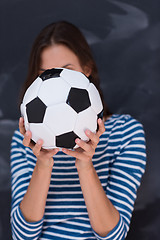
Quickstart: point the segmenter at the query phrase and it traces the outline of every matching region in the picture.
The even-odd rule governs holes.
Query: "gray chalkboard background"
[[[43,26],[51,22],[59,20],[67,20],[77,25],[84,33],[93,51],[94,56],[98,66],[102,87],[106,101],[111,111],[115,113],[128,113],[139,120],[143,125],[146,133],[148,160],[146,171],[139,190],[134,213],[132,219],[130,231],[127,238],[129,240],[160,240],[160,131],[160,0],[64,0],[1,0],[0,3],[0,239],[5,240],[11,239],[9,219],[11,198],[10,195],[10,143],[13,132],[18,126],[19,111],[17,107],[19,92],[26,75],[29,54],[33,40]]]

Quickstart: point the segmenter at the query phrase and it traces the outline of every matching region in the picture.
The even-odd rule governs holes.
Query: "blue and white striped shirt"
[[[29,223],[24,218],[19,206],[27,190],[36,163],[36,159],[31,149],[24,146],[22,142],[23,138],[20,132],[16,130],[12,139],[11,148],[11,163],[12,185],[12,199],[11,222],[13,239],[50,239],[59,240],[66,239],[70,240],[97,239],[118,240],[125,239],[128,231],[136,197],[137,189],[140,185],[141,178],[145,170],[146,160],[144,131],[141,124],[129,115],[118,115],[114,114],[105,123],[106,130],[101,137],[92,161],[99,178],[108,198],[120,213],[120,220],[113,230],[105,237],[101,237],[92,229],[83,196],[75,163],[75,159],[61,152],[54,156],[54,164],[46,204],[44,217],[41,221]]]

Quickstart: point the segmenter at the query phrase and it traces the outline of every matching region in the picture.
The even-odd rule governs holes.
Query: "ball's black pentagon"
[[[44,81],[50,78],[55,78],[60,77],[60,73],[64,70],[62,69],[58,69],[52,68],[54,69],[49,69],[43,72],[39,77]]]
[[[56,146],[59,147],[73,149],[76,144],[75,141],[76,137],[77,139],[78,137],[73,131],[71,132],[67,132],[69,133],[62,134],[58,136],[56,136]]]
[[[103,110],[97,115],[99,120],[99,118],[103,119],[104,110]]]
[[[71,88],[67,99],[66,103],[69,105],[78,113],[86,109],[90,106],[91,106],[91,103],[89,97],[88,91],[85,89]]]
[[[103,121],[103,117],[104,111],[103,109],[97,116],[97,119],[101,118]],[[99,126],[97,122],[97,132],[99,130]]]
[[[28,119],[28,122],[31,123],[42,123],[43,121],[43,120],[45,113],[46,109],[46,105],[37,97],[36,98],[32,100],[32,101],[27,104],[26,105],[26,111]]]

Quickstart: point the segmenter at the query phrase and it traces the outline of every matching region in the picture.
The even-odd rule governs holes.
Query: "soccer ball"
[[[90,82],[88,78],[84,74],[80,72],[62,68],[54,68],[45,71],[31,84],[25,93],[20,109],[21,113],[24,118],[25,129],[32,131],[32,140],[37,143],[38,139],[43,139],[43,148],[47,149],[51,149],[56,147],[73,149],[78,147],[75,142],[75,138],[79,138],[87,142],[89,140],[84,131],[87,129],[95,133],[97,129],[97,118],[102,117],[103,107],[99,93],[94,84]]]

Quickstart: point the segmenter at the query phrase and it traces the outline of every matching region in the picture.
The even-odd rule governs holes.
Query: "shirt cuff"
[[[27,222],[24,217],[21,211],[19,206],[18,206],[16,211],[14,212],[11,223],[12,225],[12,231],[13,231],[15,236],[17,236],[17,239],[38,239],[39,235],[41,234],[43,223],[43,217],[40,221],[32,222]]]
[[[117,224],[107,235],[108,236],[102,237],[100,236],[93,230],[94,235],[98,238],[96,239],[109,240],[121,240],[125,239],[126,232],[125,229],[126,229],[122,218],[121,215],[119,221]]]

